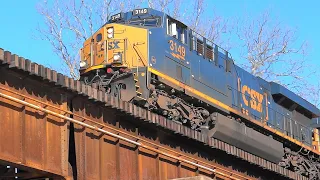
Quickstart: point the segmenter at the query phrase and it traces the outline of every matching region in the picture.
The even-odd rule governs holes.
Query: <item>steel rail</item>
[[[235,173],[230,173],[229,175],[225,173],[217,171],[217,169],[224,171],[227,171],[222,168],[212,165],[215,168],[212,168],[202,165],[193,162],[186,159],[181,158],[177,156],[171,155],[167,153],[162,151],[143,144],[139,142],[134,141],[124,137],[108,131],[102,129],[95,126],[91,125],[85,123],[66,116],[57,113],[46,109],[42,107],[29,103],[11,96],[4,94],[0,92],[0,96],[2,97],[10,100],[24,105],[33,108],[37,110],[42,111],[55,116],[80,125],[99,132],[112,136],[117,138],[131,143],[137,146],[140,146],[144,148],[155,152],[171,158],[175,159],[179,161],[184,162],[209,171],[235,180],[241,180],[231,175],[234,175],[250,180],[250,179],[241,175],[239,175]],[[184,156],[187,157],[189,156]]]

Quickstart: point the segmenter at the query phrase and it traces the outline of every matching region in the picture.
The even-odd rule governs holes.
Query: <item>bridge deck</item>
[[[0,134],[0,165],[0,174],[5,175],[9,168],[5,169],[8,164],[21,170],[22,173],[13,173],[16,177],[44,177],[88,179],[170,179],[202,175],[210,178],[223,179],[269,179],[273,178],[284,179],[288,178],[305,180],[307,178],[218,140],[205,137],[200,133],[129,103],[119,100],[96,89],[64,76],[54,71],[0,49],[0,115],[1,119]]]

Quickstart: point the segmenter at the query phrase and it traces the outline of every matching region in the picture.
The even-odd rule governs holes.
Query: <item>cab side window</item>
[[[181,23],[172,19],[168,17],[167,20],[167,34],[177,39],[182,42],[182,43],[187,44],[187,27]]]

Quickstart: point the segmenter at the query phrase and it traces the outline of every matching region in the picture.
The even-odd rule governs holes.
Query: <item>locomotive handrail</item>
[[[63,119],[74,123],[88,128],[114,137],[144,148],[171,158],[175,159],[179,161],[184,162],[209,171],[213,173],[216,173],[229,178],[236,180],[240,180],[239,178],[232,176],[234,175],[246,179],[250,180],[250,178],[243,176],[239,174],[232,173],[220,167],[215,165],[209,164],[205,162],[197,160],[194,158],[175,151],[170,149],[164,148],[162,149],[168,150],[173,153],[178,155],[172,155],[158,149],[163,147],[162,146],[148,141],[130,134],[123,132],[120,130],[112,128],[108,126],[103,125],[103,127],[109,128],[125,135],[128,135],[138,140],[135,141],[122,136],[103,129],[96,126],[87,124],[82,121],[77,120],[55,112],[42,107],[11,96],[5,94],[0,92],[0,97],[2,97],[29,107]],[[157,148],[152,147],[144,144],[141,142],[136,141],[139,140],[147,143],[157,147]],[[50,106],[60,110],[63,112],[69,112],[71,111],[67,111],[48,104]],[[47,104],[41,101],[22,95],[25,97],[39,102],[45,104]],[[18,95],[21,94],[10,90],[8,91],[13,92]],[[196,160],[196,163],[191,161],[186,159]],[[90,121],[95,123],[100,124],[95,121]],[[214,168],[206,167],[208,166],[212,166]],[[186,157],[187,159],[181,158],[182,157]],[[0,87],[2,89],[8,89]],[[75,116],[76,114],[71,112]]]
[[[213,46],[213,45],[218,48],[218,51],[221,50],[220,52],[222,51],[226,52],[224,53],[230,55],[231,60],[232,58],[232,57],[231,53],[215,43],[211,40],[200,34],[192,29],[190,29],[191,33],[191,36],[197,38],[196,40],[195,38],[196,44],[197,42],[198,37],[202,38],[200,39],[199,40],[203,39],[202,40],[202,42],[203,42],[205,38],[206,43],[203,43],[203,48],[206,48],[206,45],[210,45],[210,44],[206,42],[210,42],[212,46],[213,49],[216,49]],[[197,49],[197,47],[196,45],[195,49],[192,50],[195,50]],[[206,56],[205,54],[202,55]]]
[[[138,44],[134,43],[133,44],[133,49],[134,49],[136,53],[139,57],[144,67],[145,66],[147,65],[144,63],[144,58],[141,57],[139,53],[140,53],[139,49],[137,48],[136,50],[137,45],[141,45],[137,43]]]

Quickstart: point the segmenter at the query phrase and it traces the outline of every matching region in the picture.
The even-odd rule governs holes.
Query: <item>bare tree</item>
[[[307,45],[305,42],[301,43],[296,42],[295,32],[289,28],[285,28],[281,23],[272,21],[270,16],[270,12],[266,11],[262,16],[250,21],[245,21],[238,24],[237,35],[243,43],[244,50],[242,57],[247,61],[241,65],[254,75],[269,80],[277,82],[287,87],[295,88],[296,87],[303,82],[304,78],[302,75],[306,68],[306,63],[305,58]]]
[[[190,28],[195,30],[198,31],[201,29],[199,28],[201,23],[201,16],[203,15],[204,9],[204,0],[198,0],[194,2],[194,3],[191,7],[193,8],[190,14],[189,15],[188,20],[189,18],[189,26]],[[191,18],[192,17],[194,18]]]
[[[308,98],[315,106],[320,107],[320,82],[317,82],[310,86],[307,86],[306,89],[305,94],[303,94],[304,97],[308,97]]]
[[[300,93],[298,94],[303,97],[313,104],[315,106],[320,108],[320,79],[319,81],[320,73],[318,72],[309,71],[313,73],[311,73],[303,80],[304,82],[304,87],[303,85],[302,89],[300,85],[299,90],[296,91]],[[319,65],[312,65],[314,66],[313,68],[309,67],[311,69],[319,69]]]
[[[227,20],[226,20],[214,13],[215,12],[213,8],[210,9],[211,14],[207,15],[204,13],[206,9],[205,10],[206,4],[206,0],[193,0],[188,2],[189,6],[182,6],[182,0],[147,0],[149,7],[165,12],[175,19],[179,20],[185,24],[191,29],[201,35],[206,37],[209,40],[227,49],[231,48],[225,43],[229,40],[227,36],[226,39],[222,39],[223,34],[230,34],[230,30],[232,29],[231,23],[230,25]]]
[[[185,12],[181,11],[181,7],[180,9],[182,2],[181,0],[175,0],[174,2],[174,6],[172,12],[173,13],[171,13],[173,18],[178,19],[183,18],[183,17],[185,14]]]
[[[148,6],[149,8],[156,9],[162,12],[168,13],[168,14],[172,15],[171,10],[172,8],[174,13],[174,14],[178,15],[180,11],[181,5],[181,0],[175,0],[177,1],[171,0],[147,0]]]
[[[194,9],[191,10],[188,8],[193,7],[194,7],[194,4],[204,0],[192,0],[191,3],[195,3],[191,6],[183,7],[182,4],[183,1],[181,0],[147,0],[148,6],[150,8],[152,8],[166,13],[172,17],[176,19],[184,22],[188,24],[188,25],[191,24],[185,21],[189,18],[185,18],[186,13],[188,10],[189,14],[191,14],[195,13]],[[195,19],[195,17],[194,17],[190,19]],[[203,8],[201,7],[200,7],[201,9]]]
[[[211,17],[207,17],[207,20],[204,20],[200,22],[200,27],[197,28],[199,32],[209,40],[214,43],[228,51],[232,48],[231,43],[231,37],[234,27],[230,20],[224,18],[218,15],[213,12]]]

